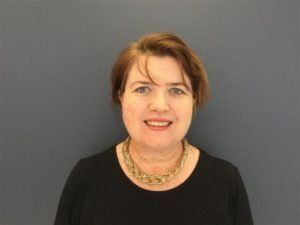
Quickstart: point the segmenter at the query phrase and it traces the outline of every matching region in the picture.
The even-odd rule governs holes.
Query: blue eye
[[[148,87],[144,86],[140,87],[135,90],[135,92],[140,93],[145,93],[150,91]]]
[[[172,94],[177,95],[181,95],[185,93],[184,91],[178,88],[172,88],[171,91]]]

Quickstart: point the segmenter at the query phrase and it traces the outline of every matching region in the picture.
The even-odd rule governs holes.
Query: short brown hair
[[[189,78],[192,86],[192,89],[195,106],[201,107],[208,101],[211,96],[211,92],[205,67],[201,60],[189,46],[180,38],[175,34],[171,32],[158,32],[154,33],[151,33],[141,37],[137,42],[130,43],[126,48],[122,50],[115,63],[112,69],[111,75],[112,89],[112,101],[118,105],[121,105],[119,97],[124,93],[126,83],[130,69],[137,60],[139,56],[145,55],[146,57],[151,56],[170,56],[176,59],[183,69]],[[147,68],[147,59],[145,65],[148,78],[154,83],[149,74]]]

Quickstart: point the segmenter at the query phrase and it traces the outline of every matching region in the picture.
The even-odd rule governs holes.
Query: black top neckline
[[[159,195],[160,194],[173,193],[183,191],[190,185],[197,175],[198,173],[202,173],[203,162],[204,162],[207,156],[207,154],[204,150],[197,148],[200,152],[200,154],[195,167],[192,172],[189,176],[184,182],[173,188],[166,190],[158,191],[152,190],[148,190],[137,185],[129,179],[123,170],[119,162],[119,160],[117,154],[117,150],[116,145],[112,147],[114,152],[114,162],[116,165],[118,172],[119,173],[120,173],[122,178],[124,182],[128,187],[129,189],[133,189],[134,191],[141,192],[147,194]]]

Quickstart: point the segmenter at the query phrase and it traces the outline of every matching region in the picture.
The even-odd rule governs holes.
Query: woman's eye
[[[135,92],[142,93],[144,93],[149,92],[149,88],[145,86],[141,87],[140,87],[135,90]]]
[[[171,93],[175,95],[179,95],[184,94],[184,91],[178,88],[172,88],[171,91]]]

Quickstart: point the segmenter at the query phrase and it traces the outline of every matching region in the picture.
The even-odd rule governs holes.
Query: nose
[[[150,102],[149,107],[151,111],[163,112],[171,110],[170,109],[170,108],[168,100],[163,92],[158,92],[154,94],[153,95]]]

